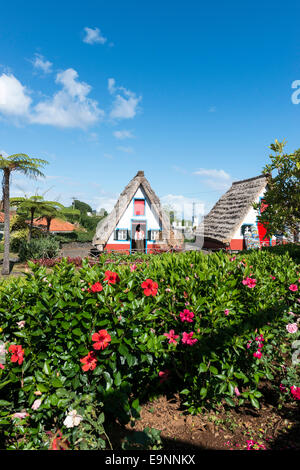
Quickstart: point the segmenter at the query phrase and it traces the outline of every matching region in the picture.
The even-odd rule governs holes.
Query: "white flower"
[[[83,416],[78,415],[76,410],[71,410],[67,415],[66,419],[65,419],[63,424],[68,428],[71,428],[75,426],[78,426],[83,418],[81,417]]]
[[[24,321],[17,322],[17,324],[19,327],[20,328],[24,328],[26,322],[23,320]]]
[[[36,399],[32,405],[31,407],[33,410],[37,410],[40,406],[42,402],[42,400],[40,399]]]

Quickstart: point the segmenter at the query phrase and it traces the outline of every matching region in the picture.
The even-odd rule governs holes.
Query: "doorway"
[[[146,237],[147,239],[146,233],[147,235],[146,228],[146,221],[132,221],[131,230],[131,252],[135,253],[136,252],[146,253],[147,251],[147,244]]]

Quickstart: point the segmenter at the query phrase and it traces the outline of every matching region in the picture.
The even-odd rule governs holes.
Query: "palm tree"
[[[20,154],[16,154],[4,157],[4,156],[0,154],[0,169],[3,170],[3,179],[2,183],[3,193],[4,217],[4,249],[2,275],[8,275],[10,271],[9,260],[10,229],[9,231],[10,219],[9,215],[10,205],[10,174],[15,171],[20,172],[27,176],[34,178],[40,177],[44,177],[44,174],[39,170],[45,165],[49,163],[45,160],[35,158],[31,158],[27,155],[22,153]]]
[[[49,231],[51,221],[54,217],[58,215],[58,208],[62,209],[64,206],[56,201],[45,201],[43,196],[36,195],[29,197],[24,197],[12,198],[10,201],[13,206],[18,206],[21,213],[30,213],[30,220],[29,235],[28,240],[30,241],[32,236],[32,232],[34,219],[35,215],[40,216],[37,218],[41,219],[46,216],[47,222],[47,231]]]

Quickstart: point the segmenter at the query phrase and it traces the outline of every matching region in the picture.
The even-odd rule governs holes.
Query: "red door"
[[[263,246],[269,246],[270,244],[270,239],[264,237],[267,231],[265,226],[262,223],[258,222],[257,224],[259,237],[260,245]],[[261,204],[260,213],[261,213],[266,209],[268,205],[264,203],[264,200],[261,200]]]

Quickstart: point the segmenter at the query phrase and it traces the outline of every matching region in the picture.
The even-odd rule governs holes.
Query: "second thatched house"
[[[143,171],[139,171],[136,175],[125,188],[121,194],[111,213],[99,222],[93,241],[93,245],[100,251],[122,251],[128,253],[137,252],[151,253],[157,249],[180,248],[183,243],[183,236],[171,227],[169,218],[162,208],[159,199],[151,187],[148,181],[145,177]]]
[[[271,244],[273,241],[265,238],[266,230],[264,226],[257,221],[258,212],[251,206],[254,202],[258,203],[262,200],[267,188],[267,175],[261,175],[256,177],[234,182],[229,190],[222,196],[202,222],[198,228],[197,232],[196,243],[208,249],[219,249],[223,248],[231,250],[242,250],[246,248],[246,241],[250,243],[252,241],[254,245],[259,246]]]

